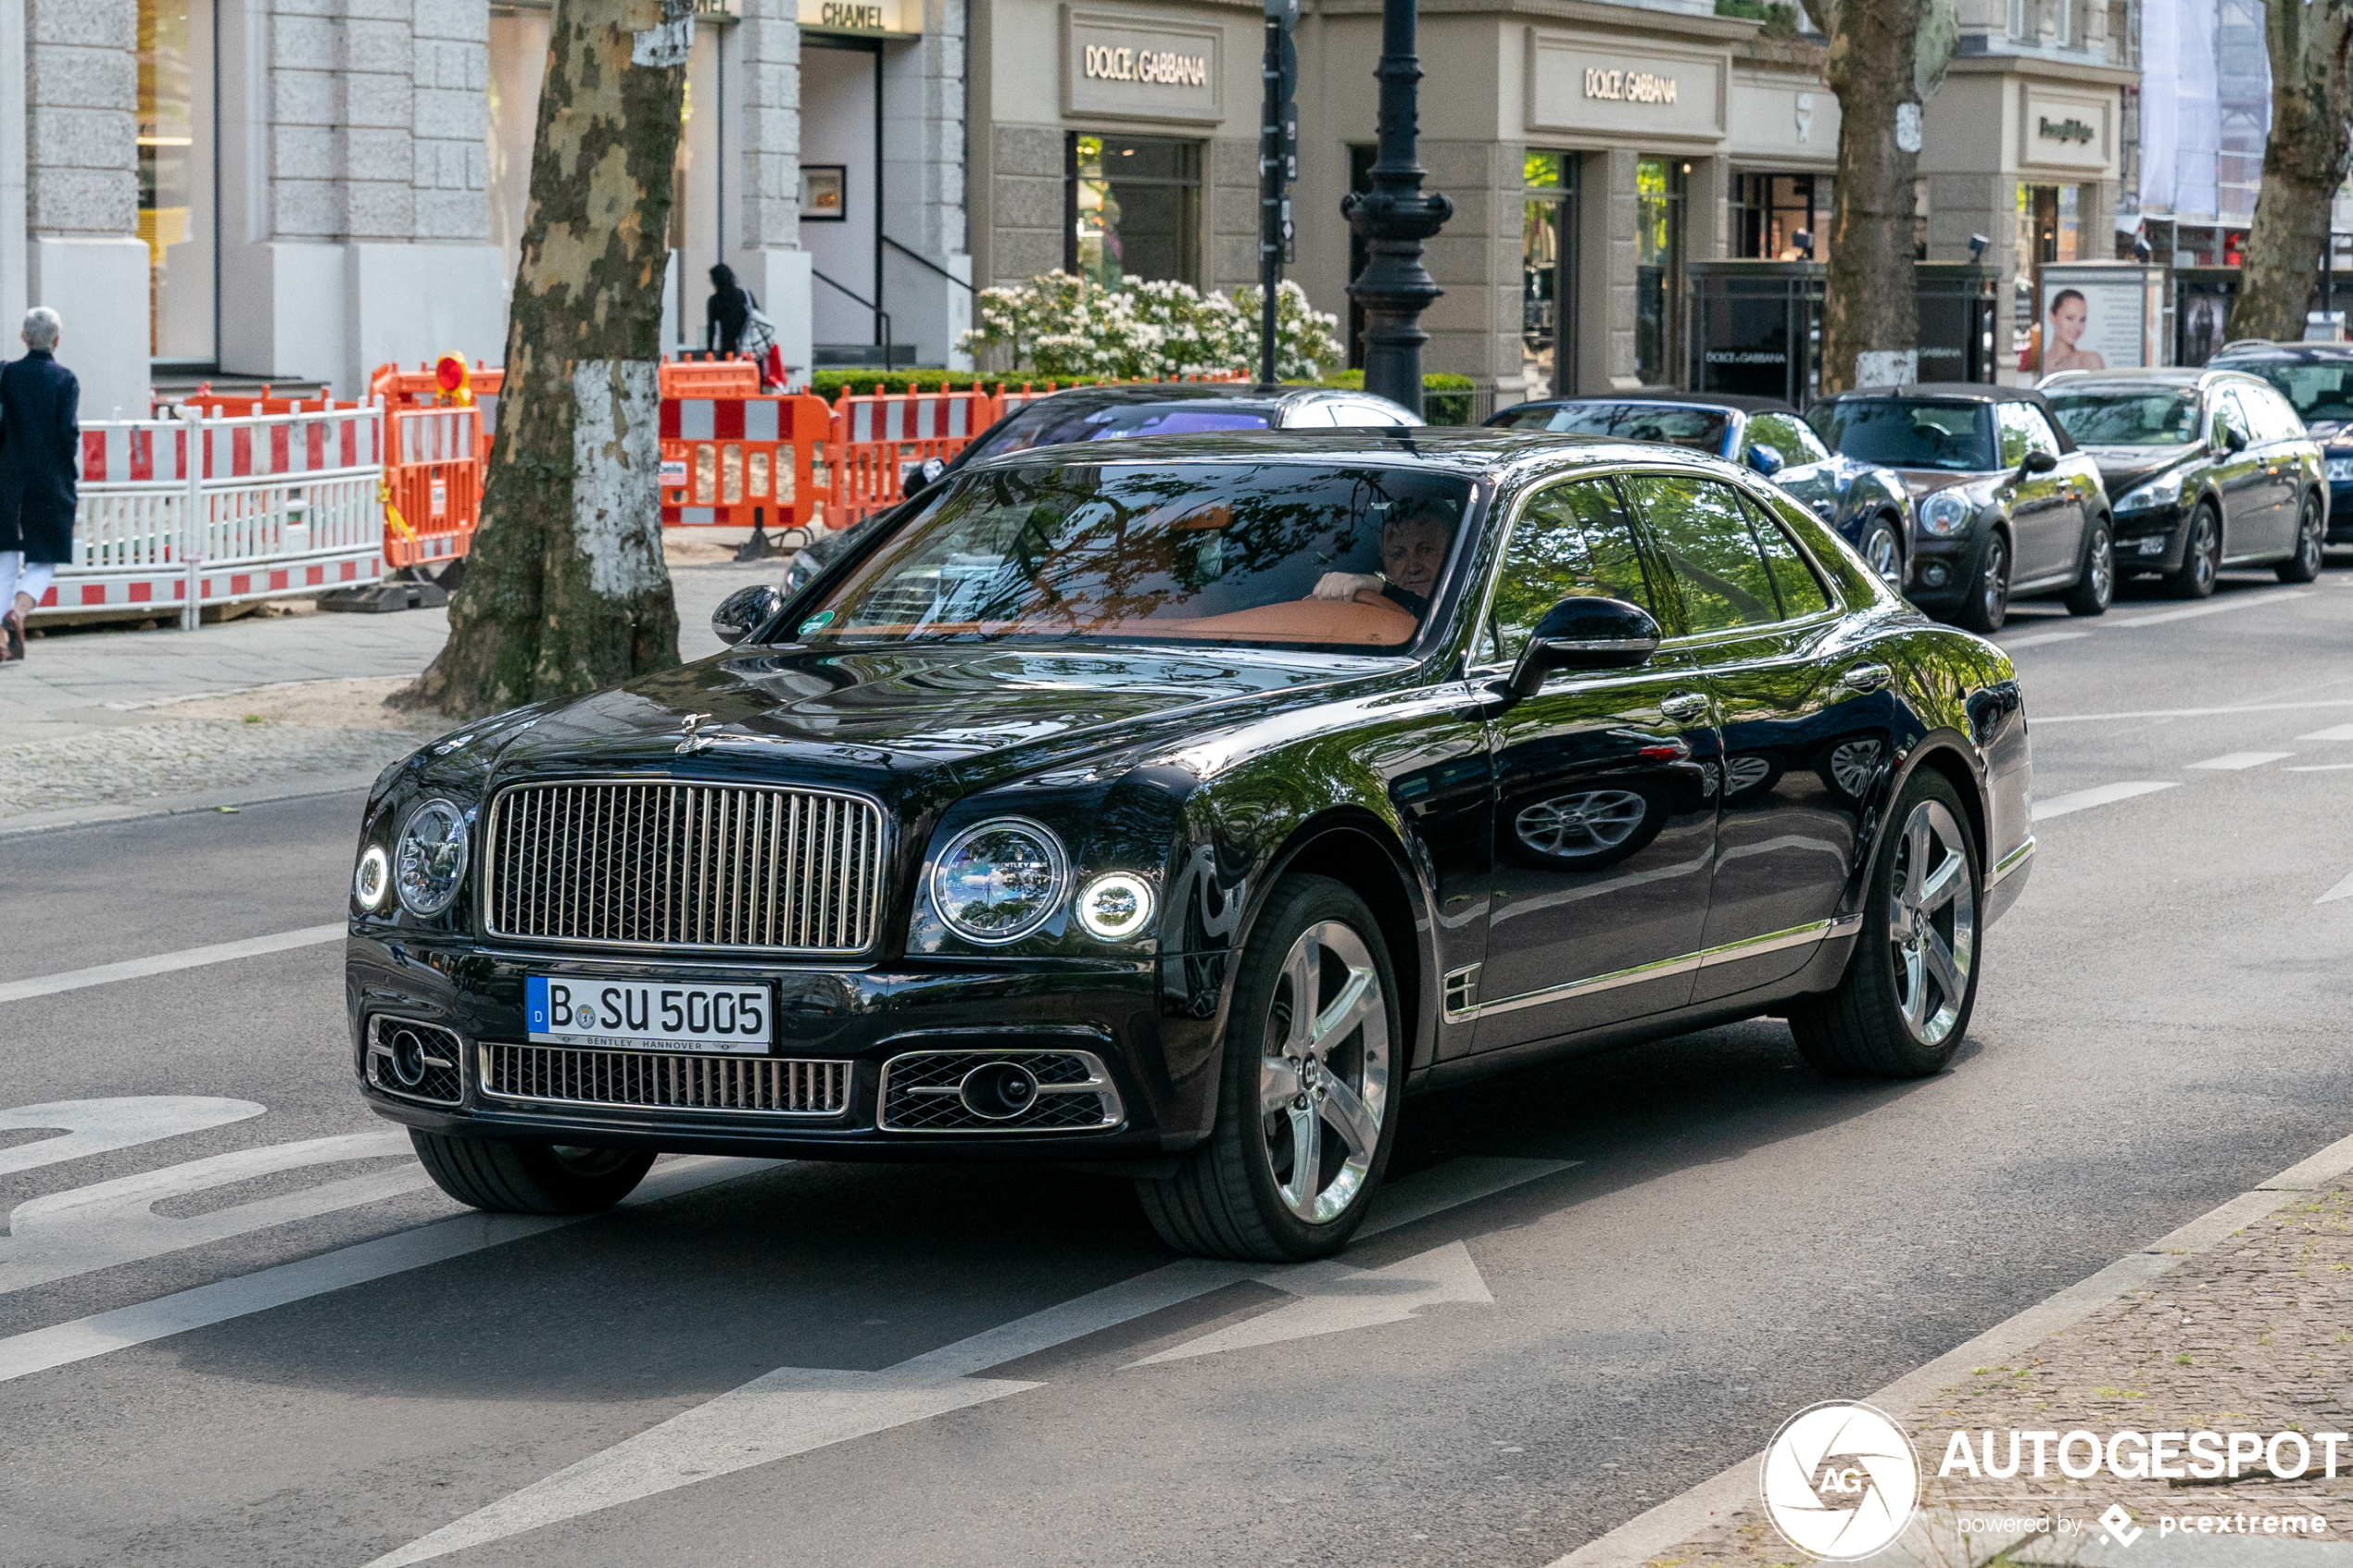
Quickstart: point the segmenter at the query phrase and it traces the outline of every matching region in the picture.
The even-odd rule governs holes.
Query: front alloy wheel
[[[2309,492],[2302,500],[2294,556],[2275,568],[2277,577],[2284,583],[2300,583],[2313,582],[2321,572],[2323,558],[2325,525],[2320,497]]]
[[[1136,1185],[1147,1214],[1169,1246],[1192,1255],[1275,1262],[1304,1261],[1339,1251],[1365,1217],[1394,1140],[1401,1074],[1395,981],[1378,924],[1362,897],[1335,879],[1302,874],[1284,879],[1255,922],[1237,979],[1214,1129],[1170,1176],[1140,1178]]]
[[[1980,570],[1960,608],[1958,622],[1970,631],[1985,634],[2000,631],[2006,621],[2010,577],[2007,540],[1999,531],[1989,532],[1981,552]]]
[[[1867,525],[1861,541],[1860,554],[1872,571],[1892,592],[1901,595],[1905,588],[1906,569],[1902,542],[1894,525],[1883,516]]]
[[[2181,566],[2166,579],[2166,588],[2173,597],[2200,600],[2212,595],[2218,582],[2221,550],[2220,523],[2211,506],[2201,503],[2194,512]]]
[[[1944,776],[1924,768],[1905,784],[1872,869],[1861,935],[1836,989],[1807,998],[1790,1014],[1799,1052],[1818,1070],[1838,1076],[1898,1078],[1931,1075],[1948,1063],[1965,1033],[1975,997],[1981,937],[1978,915],[1982,864],[1958,794]]]
[[[2110,522],[2105,518],[2095,521],[2086,548],[2082,573],[2076,585],[2064,598],[2070,613],[2080,617],[2103,615],[2111,603],[2115,580],[2114,547]]]

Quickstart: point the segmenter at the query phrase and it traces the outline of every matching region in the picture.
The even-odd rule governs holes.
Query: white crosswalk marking
[[[2308,596],[2309,589],[2243,596],[2189,608],[2108,621],[2108,630],[2129,630],[2170,623],[2264,606],[2276,606],[2284,601]]]
[[[2353,741],[2353,724],[2344,724],[2331,727],[2295,737],[2302,741]]]
[[[2084,809],[2179,786],[2177,782],[2127,781],[2067,794],[2034,802],[2031,814],[2032,820],[2038,822]]]
[[[254,1102],[205,1097],[124,1097],[38,1104],[0,1110],[0,1130],[64,1129],[64,1135],[0,1148],[0,1176],[223,1125],[265,1113],[266,1107]]]
[[[2005,652],[2088,638],[2093,634],[2087,632],[2054,632],[2029,635],[1999,644]]]
[[[0,1002],[12,1001],[295,949],[341,940],[347,935],[347,926],[340,922],[208,946],[28,979],[0,983]]]
[[[2353,897],[2353,874],[2348,874],[2314,902],[2318,905]]]
[[[2249,752],[2229,753],[2187,765],[2190,769],[2212,771],[2244,771],[2283,759],[2295,754],[2288,752]]]

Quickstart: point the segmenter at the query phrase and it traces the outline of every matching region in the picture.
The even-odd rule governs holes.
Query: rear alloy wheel
[[[1791,1012],[1792,1030],[1802,1056],[1818,1070],[1836,1076],[1905,1078],[1931,1075],[1947,1064],[1966,1032],[1977,983],[1981,934],[1978,915],[1982,864],[1960,797],[1944,776],[1924,768],[1906,783],[1872,871],[1862,932],[1838,988],[1806,999]]]
[[[1980,552],[1979,566],[1961,606],[1957,621],[1966,629],[1987,635],[2000,630],[2006,621],[2010,576],[2010,566],[2006,537],[1997,530],[1989,532]]]
[[[1327,1256],[1342,1248],[1365,1217],[1393,1145],[1403,1066],[1394,978],[1378,925],[1362,897],[1337,880],[1301,874],[1279,884],[1256,924],[1239,974],[1224,1056],[1216,1126],[1172,1176],[1137,1181],[1146,1212],[1169,1246],[1192,1255],[1282,1263]]]
[[[2175,598],[2202,599],[2213,594],[2219,575],[2221,550],[2221,529],[2215,513],[2210,505],[2200,504],[2193,514],[2181,566],[2165,580],[2166,590]]]
[[[448,1136],[411,1128],[412,1146],[429,1174],[444,1192],[459,1202],[488,1211],[549,1215],[588,1214],[611,1208],[635,1189],[657,1157],[651,1152]]]
[[[1905,589],[1906,567],[1902,541],[1895,526],[1889,519],[1882,516],[1874,519],[1865,527],[1858,550],[1871,570],[1891,591],[1900,596]]]
[[[2301,583],[2312,582],[2319,576],[2323,560],[2325,521],[2318,495],[2307,493],[2301,504],[2294,555],[2275,568],[2277,576],[2282,583]]]
[[[2115,580],[2115,565],[2112,529],[2108,518],[2095,520],[2085,551],[2082,573],[2074,588],[2065,596],[2064,602],[2070,614],[2081,618],[2104,614],[2112,600]]]

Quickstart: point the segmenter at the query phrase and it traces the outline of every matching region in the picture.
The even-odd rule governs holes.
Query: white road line
[[[576,1223],[594,1216],[528,1216],[468,1213],[386,1237],[134,1305],[0,1339],[0,1383],[431,1264]],[[718,1157],[687,1157],[656,1168],[624,1205],[636,1206],[774,1168],[777,1161]]]
[[[2349,874],[2315,901],[2315,906],[2353,897],[2353,874]]]
[[[2295,737],[2302,741],[2353,741],[2353,723],[2331,727]]]
[[[13,1001],[338,941],[346,936],[346,925],[338,922],[57,973],[0,984],[0,1002]]]
[[[2127,781],[2098,786],[2034,802],[2031,819],[2037,822],[2092,808],[2179,786],[2177,782]]]
[[[2272,592],[2235,596],[2225,602],[2211,602],[2195,607],[2111,621],[2108,629],[2121,630],[2135,629],[2234,611],[2239,609],[2276,604],[2286,600],[2309,596],[2309,589],[2290,592]]]
[[[2297,773],[2318,771],[2345,771],[2353,768],[2353,762],[2312,765],[2302,765],[2286,768],[2281,771]]]
[[[2189,769],[2211,771],[2244,771],[2283,759],[2295,754],[2287,752],[2233,752],[2186,765]]]
[[[265,1114],[266,1107],[255,1102],[200,1097],[124,1097],[30,1105],[0,1110],[0,1130],[64,1129],[64,1135],[0,1149],[0,1176],[111,1150],[154,1142]]]
[[[784,1367],[695,1407],[377,1559],[369,1568],[400,1568],[617,1505],[1041,1386],[1041,1383],[971,1375],[1240,1282],[1321,1273],[1321,1263],[1284,1267],[1187,1260],[1050,1308],[878,1372]],[[1462,1159],[1407,1178],[1376,1198],[1376,1211],[1359,1236],[1375,1234],[1569,1167],[1568,1161]],[[1374,1288],[1422,1293],[1416,1306],[1487,1293],[1458,1241],[1412,1261],[1442,1273],[1441,1281],[1377,1279]]]
[[[2353,699],[2322,699],[2310,701],[2154,710],[2133,710],[2101,713],[2047,716],[2030,715],[2033,725],[2099,721],[2200,717],[2327,709],[2353,708]]]
[[[2091,637],[2092,633],[2088,632],[2053,632],[2030,635],[1998,644],[2005,652]]]

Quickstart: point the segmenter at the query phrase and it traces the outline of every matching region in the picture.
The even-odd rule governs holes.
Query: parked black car
[[[2330,500],[2321,451],[2293,409],[2264,380],[2242,372],[2210,368],[2067,373],[2045,379],[2041,386],[2062,429],[2098,464],[2113,510],[2117,570],[2127,574],[2159,572],[2177,597],[2209,596],[2224,566],[2272,564],[2282,582],[2309,583],[2321,571]]]
[[[1831,1073],[1912,1077],[1942,1069],[1963,1037],[1981,975],[1982,933],[2023,887],[2032,848],[2023,699],[2001,650],[1921,619],[1807,510],[1735,465],[1651,446],[1416,431],[1183,437],[1017,454],[970,466],[920,511],[853,549],[724,654],[589,696],[547,702],[469,727],[387,769],[370,795],[355,868],[346,968],[354,1071],[368,1104],[402,1124],[443,1189],[480,1209],[575,1213],[616,1202],[663,1149],[829,1159],[1126,1162],[1161,1234],[1185,1251],[1278,1261],[1327,1254],[1346,1241],[1381,1178],[1406,1091],[1747,1016],[1787,1014],[1802,1054]],[[1745,757],[1775,776],[1739,784]]]
[[[1070,388],[1024,404],[985,430],[950,459],[931,458],[907,486],[909,502],[919,503],[930,486],[972,463],[1009,452],[1058,444],[1240,430],[1409,427],[1422,422],[1409,408],[1375,394],[1327,388],[1295,388],[1270,393],[1245,383],[1177,383]],[[870,529],[889,525],[905,503],[873,513],[854,526],[821,534],[787,562],[783,580],[785,591],[795,591]]]
[[[1983,633],[2002,627],[2011,596],[2062,591],[2070,612],[2088,616],[2104,614],[2113,595],[2114,556],[2110,510],[2098,467],[2056,423],[2042,394],[2027,389],[1957,382],[1855,390],[1816,403],[1806,417],[1825,443],[1844,455],[1895,469],[1910,489],[1916,508],[1906,594],[1922,608]]]
[[[2276,343],[2244,340],[2229,343],[2209,361],[2209,368],[2236,370],[2258,375],[2285,398],[2303,422],[2307,433],[2322,447],[2330,496],[2326,542],[2332,545],[2353,545],[2353,345]]]
[[[1714,393],[1557,398],[1522,403],[1499,411],[1485,421],[1491,427],[1659,442],[1746,464],[1808,506],[1852,545],[1894,590],[1904,592],[1911,504],[1903,478],[1884,467],[1832,453],[1787,402],[1758,396]]]

